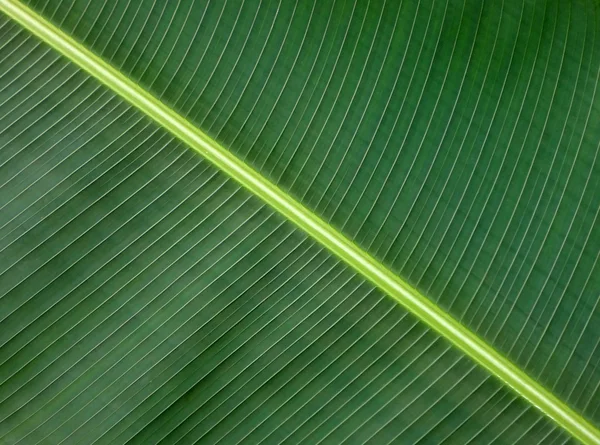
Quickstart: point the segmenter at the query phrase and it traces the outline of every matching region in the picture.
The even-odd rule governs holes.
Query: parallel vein
[[[187,120],[63,32],[17,1],[11,0],[0,0],[0,9],[26,28],[140,110],[276,210],[308,234],[364,277],[430,326],[478,363],[505,383],[578,439],[584,443],[600,443],[600,431],[489,345],[403,280],[397,276],[334,228],[234,155]]]

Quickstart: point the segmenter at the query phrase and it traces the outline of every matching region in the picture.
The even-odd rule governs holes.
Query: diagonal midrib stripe
[[[484,341],[409,285],[323,220],[235,156],[199,129],[121,73],[34,12],[16,0],[0,0],[0,9],[30,31],[144,113],[260,198],[308,234],[360,274],[382,290],[523,397],[580,441],[587,444],[600,444],[600,431]]]

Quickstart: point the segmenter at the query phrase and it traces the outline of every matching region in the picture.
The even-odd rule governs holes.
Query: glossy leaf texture
[[[294,227],[100,85],[6,19],[1,23],[0,77],[2,212],[1,228],[0,435],[2,443],[141,443],[307,443],[357,441],[496,441],[509,443],[568,439],[560,429],[330,255]]]
[[[597,217],[600,207],[599,178],[600,111],[597,88],[600,64],[597,3],[582,1],[511,1],[477,2],[453,0],[431,2],[339,0],[330,2],[224,1],[137,2],[76,0],[68,2],[30,2],[37,10],[199,126],[382,261],[589,418],[600,422],[599,363],[600,314],[598,310],[600,233]]]
[[[112,443],[287,442],[458,443],[563,443],[569,438],[534,410],[247,193],[13,23],[2,22],[2,144],[0,204],[2,208],[2,397],[0,433],[8,443]],[[584,1],[416,1],[335,0],[330,2],[260,0],[206,1],[50,0],[25,2],[197,125],[415,286],[594,423],[600,423],[599,224],[599,194],[598,5]]]

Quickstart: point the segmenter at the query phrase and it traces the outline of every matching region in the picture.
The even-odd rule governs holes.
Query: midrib
[[[462,324],[445,312],[326,222],[237,157],[183,117],[66,34],[17,0],[0,0],[0,9],[31,32],[148,116],[243,186],[312,237],[323,246],[453,344],[459,349],[498,378],[576,438],[586,444],[600,444],[600,431],[562,401]]]

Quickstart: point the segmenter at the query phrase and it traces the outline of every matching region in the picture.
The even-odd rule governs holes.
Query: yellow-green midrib
[[[363,276],[429,325],[477,362],[508,385],[577,438],[584,442],[595,443],[600,436],[595,428],[471,332],[433,304],[425,297],[379,263],[335,229],[255,171],[178,114],[164,105],[151,95],[63,33],[18,3],[5,0],[2,4],[4,10],[24,26],[135,106],[233,178],[307,233]]]

